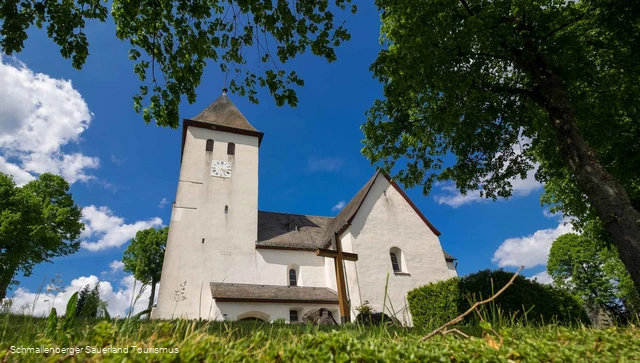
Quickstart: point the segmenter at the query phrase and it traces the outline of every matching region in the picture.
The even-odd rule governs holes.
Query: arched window
[[[206,151],[213,151],[213,149],[214,141],[212,139],[208,139],[206,142]]]
[[[235,155],[235,144],[233,143],[228,143],[227,150],[227,154],[230,155]]]
[[[394,273],[398,274],[399,273],[405,274],[408,273],[407,268],[403,254],[401,250],[396,247],[392,247],[389,252],[391,262]]]
[[[297,286],[297,277],[296,270],[294,269],[290,269],[289,272],[289,286]]]
[[[394,272],[400,272],[400,265],[398,261],[398,257],[395,252],[390,252],[390,256]]]

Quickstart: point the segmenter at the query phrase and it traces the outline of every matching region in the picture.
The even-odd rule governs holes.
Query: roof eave
[[[255,131],[235,128],[227,126],[219,125],[206,122],[198,121],[190,119],[183,119],[181,149],[181,162],[184,149],[184,146],[186,138],[186,133],[189,126],[212,130],[214,130],[238,134],[243,135],[253,136],[258,138],[258,147],[260,147],[261,143],[264,133],[259,131]]]

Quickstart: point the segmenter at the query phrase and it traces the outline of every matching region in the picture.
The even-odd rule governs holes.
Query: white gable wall
[[[444,257],[443,251],[438,238],[400,193],[396,190],[384,176],[380,173],[363,202],[343,240],[359,257],[356,268],[348,269],[351,302],[353,309],[367,300],[377,312],[381,312],[383,308],[386,274],[390,274],[387,291],[391,304],[387,301],[385,312],[395,311],[396,317],[401,321],[411,324],[406,298],[407,292],[417,287],[433,282],[447,279],[456,275],[455,270],[450,270]],[[404,265],[403,270],[408,274],[394,274],[389,253],[394,246],[402,251]],[[354,274],[359,286],[358,295],[354,291]]]

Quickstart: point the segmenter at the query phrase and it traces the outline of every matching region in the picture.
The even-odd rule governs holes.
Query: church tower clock
[[[176,198],[173,206],[157,305],[152,312],[153,318],[169,319],[173,317],[206,318],[211,300],[209,281],[223,281],[235,283],[247,283],[253,281],[257,272],[246,266],[254,266],[255,243],[257,238],[258,200],[258,163],[259,149],[263,134],[253,127],[225,93],[195,117],[183,120],[180,171]]]

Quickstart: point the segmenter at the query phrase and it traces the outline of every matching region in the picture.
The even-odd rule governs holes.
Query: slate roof
[[[244,284],[211,282],[210,285],[212,296],[218,302],[235,302],[242,301],[265,302],[297,302],[301,303],[308,302],[333,304],[338,302],[338,297],[336,292],[325,287],[296,287],[272,285]]]
[[[326,232],[325,241],[330,240],[333,234],[337,232],[341,232],[347,225],[351,223],[369,191],[380,173],[380,171],[377,171],[373,176],[350,201],[331,222]]]
[[[228,127],[234,129],[247,131],[258,132],[258,130],[253,127],[227,96],[226,94],[223,94],[196,116],[190,119],[190,120]]]
[[[281,247],[314,250],[318,248],[323,248],[326,242],[325,237],[327,228],[333,217],[327,217],[311,216],[296,214],[258,211],[258,237],[257,246],[276,247]],[[298,227],[298,231],[289,231],[289,222],[294,222]]]

